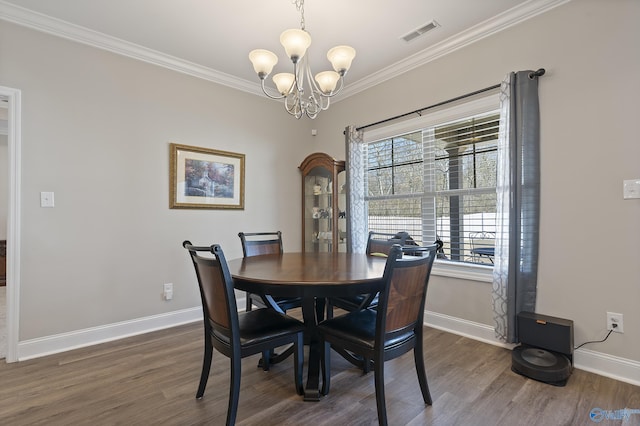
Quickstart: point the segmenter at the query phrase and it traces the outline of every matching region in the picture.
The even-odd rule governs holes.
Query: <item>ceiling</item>
[[[249,92],[259,93],[259,81],[248,59],[248,52],[257,48],[266,48],[277,54],[280,59],[273,72],[290,72],[291,65],[279,43],[279,34],[287,28],[300,28],[300,15],[292,0],[91,0],[0,0],[0,19],[16,23],[170,68]],[[535,16],[570,0],[305,0],[306,29],[312,36],[309,58],[314,73],[331,68],[325,54],[334,45],[347,44],[356,48],[357,55],[346,77],[345,94],[353,94],[503,29]],[[436,28],[409,42],[404,41],[401,37],[433,21],[438,24]]]

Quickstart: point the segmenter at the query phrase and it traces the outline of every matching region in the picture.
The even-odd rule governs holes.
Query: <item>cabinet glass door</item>
[[[333,196],[333,189],[332,172],[322,167],[314,167],[304,179],[305,191],[304,189],[305,198],[304,202],[305,220],[305,251],[327,252],[333,250],[332,246],[333,242],[333,225],[332,221],[334,213],[332,204]]]
[[[344,171],[338,172],[337,187],[338,192],[337,197],[337,207],[336,211],[337,217],[337,230],[338,244],[337,248],[339,252],[347,252],[347,231],[346,208],[347,204],[346,181],[346,172]]]

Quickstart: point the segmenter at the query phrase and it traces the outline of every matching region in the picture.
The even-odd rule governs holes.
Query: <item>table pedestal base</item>
[[[319,401],[325,390],[320,391],[320,370],[322,349],[316,326],[318,322],[324,319],[324,314],[325,304],[324,299],[317,299],[314,297],[304,297],[302,303],[302,310],[304,322],[306,326],[305,334],[305,338],[308,342],[309,348],[307,382],[305,389],[304,398],[305,401]]]

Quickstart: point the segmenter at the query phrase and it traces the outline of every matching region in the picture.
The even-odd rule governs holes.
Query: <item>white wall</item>
[[[633,0],[580,0],[569,3],[334,105],[316,123],[318,130],[317,144],[335,152],[344,152],[344,143],[330,135],[349,124],[364,125],[499,83],[509,71],[544,68],[548,71],[540,80],[542,165],[541,238],[537,312],[575,320],[575,344],[590,340],[599,340],[606,335],[606,311],[624,313],[625,333],[612,335],[606,342],[586,348],[640,362],[640,243],[640,200],[622,200],[622,180],[640,177],[640,145],[635,124],[640,116],[640,78],[640,50],[637,43],[640,38],[640,2]],[[490,285],[435,276],[431,284],[427,308],[434,312],[492,325]],[[375,54],[359,51],[359,55]]]

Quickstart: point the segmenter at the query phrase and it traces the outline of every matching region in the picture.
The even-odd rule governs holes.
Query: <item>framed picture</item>
[[[241,154],[198,147],[170,143],[170,208],[201,209],[244,209],[244,193],[245,155]]]

